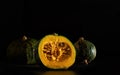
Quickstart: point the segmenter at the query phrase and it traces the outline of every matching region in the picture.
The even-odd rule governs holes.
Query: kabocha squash
[[[93,60],[95,59],[96,55],[96,49],[95,45],[91,42],[87,40],[86,40],[82,37],[80,38],[79,39],[77,42],[76,41],[74,45],[76,49],[77,55],[76,59],[76,63],[81,64],[88,64]]]
[[[72,66],[75,68],[76,66],[79,67],[79,65],[84,64],[88,64],[95,59],[96,55],[96,49],[95,45],[91,42],[87,40],[86,40],[82,37],[81,37],[73,44],[67,37],[60,35],[56,34],[50,34],[45,36],[41,39],[40,40],[36,40],[36,39],[24,36],[15,40],[12,41],[8,46],[7,50],[7,54],[8,62],[12,63],[27,64],[36,64],[40,65],[41,68],[47,68],[45,67],[52,69],[67,69]]]
[[[40,59],[44,66],[48,67],[46,68],[57,69],[66,69],[73,65],[75,61],[76,56],[76,52],[74,46],[70,41],[69,39],[64,36],[56,34],[49,34],[51,35],[47,35],[41,39],[41,40],[38,47],[38,51]]]
[[[33,38],[28,38],[30,37],[23,36],[22,38],[18,38],[18,39],[12,41],[8,46],[7,50],[7,54],[8,62],[20,64],[35,64],[36,63],[37,55],[38,57],[37,48],[39,41]]]

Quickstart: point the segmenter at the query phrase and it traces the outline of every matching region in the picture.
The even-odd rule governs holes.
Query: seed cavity
[[[44,44],[43,51],[44,54],[46,58],[50,61],[56,61],[57,63],[57,61],[61,62],[69,58],[70,57],[72,52],[70,51],[72,51],[70,47],[67,43],[63,42],[58,42],[56,43],[48,43]]]

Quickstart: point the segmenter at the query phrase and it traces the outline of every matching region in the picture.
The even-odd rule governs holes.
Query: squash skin
[[[38,54],[37,56],[38,52],[37,54],[38,39],[37,41],[36,39],[24,36],[19,38],[18,38],[15,40],[11,41],[9,45],[8,44],[7,53],[7,59],[8,63],[14,64],[12,63],[17,64],[36,64],[36,62],[38,58],[37,59]]]
[[[44,36],[40,42],[38,47],[38,51],[39,57],[41,61],[44,66],[50,69],[67,69],[74,64],[76,56],[76,51],[73,44],[71,43],[69,39],[64,36],[63,36],[56,34],[52,34]],[[62,51],[61,50],[63,49],[59,49],[57,45],[57,43],[58,43],[61,42],[67,43],[71,50],[71,55],[66,58],[65,60],[61,58],[63,58],[66,56],[62,57],[61,57],[62,55]],[[47,53],[51,55],[50,58],[50,60],[48,60],[47,56],[46,58],[47,54],[44,54],[44,50],[46,50],[44,48],[47,43],[47,42],[51,45],[51,49],[50,53]],[[55,58],[54,53],[54,51],[58,51],[58,57]],[[48,51],[47,49],[46,51]],[[53,44],[54,43],[56,44]],[[55,49],[56,48],[58,49]],[[67,54],[66,55],[67,57]],[[62,61],[63,60],[65,61]]]
[[[80,37],[78,41],[74,43],[74,45],[76,49],[77,55],[76,60],[76,64],[80,65],[81,64],[88,64],[92,62],[96,57],[96,49],[95,45],[91,42],[87,40],[86,40],[82,37]]]

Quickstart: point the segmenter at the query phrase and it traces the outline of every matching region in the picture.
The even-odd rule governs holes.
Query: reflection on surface
[[[35,75],[78,75],[73,71],[47,71],[42,73],[40,72],[35,72]]]

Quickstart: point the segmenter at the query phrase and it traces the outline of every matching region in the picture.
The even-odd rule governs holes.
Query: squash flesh
[[[48,35],[44,37],[41,41],[39,45],[38,50],[39,56],[42,62],[46,67],[54,69],[68,68],[74,64],[76,56],[76,52],[74,47],[70,41],[71,40],[69,40],[65,37],[64,36],[52,35]]]

